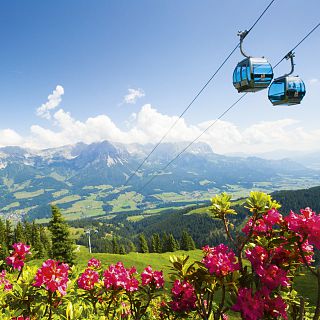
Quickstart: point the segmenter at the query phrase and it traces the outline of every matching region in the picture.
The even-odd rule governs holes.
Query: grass
[[[38,190],[33,192],[28,192],[24,191],[22,192],[18,192],[14,193],[15,198],[18,199],[24,199],[36,197],[43,194],[46,191],[43,189]]]
[[[159,270],[163,270],[165,280],[169,282],[170,264],[169,258],[173,255],[177,256],[186,255],[190,255],[190,261],[198,260],[202,258],[203,255],[201,250],[181,251],[162,253],[144,253],[131,252],[125,255],[104,253],[94,253],[90,254],[87,247],[79,246],[79,251],[75,253],[77,254],[76,263],[80,268],[85,269],[87,262],[90,258],[94,257],[102,261],[102,265],[105,267],[111,264],[114,264],[120,261],[128,268],[132,266],[136,267],[138,272],[141,273],[146,266],[151,265],[153,269]]]
[[[68,195],[70,196],[66,196],[60,199],[58,199],[52,202],[52,204],[56,204],[54,205],[66,203],[79,200],[81,199],[81,196],[77,195]]]

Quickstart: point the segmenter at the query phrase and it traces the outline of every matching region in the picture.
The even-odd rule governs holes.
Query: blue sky
[[[236,32],[249,27],[270,1],[213,1],[131,0],[88,1],[78,0],[60,1],[11,1],[1,1],[0,8],[1,64],[0,83],[1,87],[0,102],[0,146],[13,144],[41,148],[82,141],[89,142],[105,139],[117,140],[123,142],[156,142],[186,106],[238,41]],[[307,87],[307,94],[301,106],[286,108],[273,108],[267,98],[267,91],[249,95],[217,125],[204,141],[210,143],[218,152],[231,152],[235,151],[260,152],[286,148],[293,150],[314,150],[320,143],[319,119],[320,115],[320,62],[316,60],[320,51],[320,28],[296,50],[296,73],[302,77]],[[315,25],[320,21],[320,1],[277,0],[245,40],[245,49],[250,55],[267,57],[271,64],[275,64]],[[240,52],[236,52],[169,137],[167,141],[191,140],[209,123],[221,114],[239,96],[232,85],[232,73],[237,61],[242,59]],[[58,87],[49,115],[45,117],[36,110],[43,105],[48,106],[48,96]],[[289,70],[289,63],[283,62],[275,71],[276,77]],[[128,93],[140,92],[140,97],[126,102],[125,97]]]

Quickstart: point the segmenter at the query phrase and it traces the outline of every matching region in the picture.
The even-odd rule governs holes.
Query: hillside
[[[99,143],[88,144],[80,143],[63,147],[43,150],[32,150],[15,147],[0,148],[0,189],[1,193],[0,206],[1,215],[17,219],[24,217],[30,220],[37,218],[44,218],[50,215],[49,202],[59,205],[68,220],[126,212],[146,212],[153,213],[169,207],[179,207],[190,204],[206,204],[214,194],[224,191],[230,192],[236,197],[244,196],[253,188],[268,192],[281,189],[295,189],[299,187],[310,187],[319,183],[320,172],[305,167],[291,160],[267,160],[255,157],[229,157],[215,154],[209,146],[203,143],[195,144],[172,165],[162,172],[161,169],[181,150],[185,147],[187,143],[163,143],[126,186],[126,181],[154,146],[133,144],[128,145],[104,141]],[[159,176],[146,187],[141,189],[155,173]]]

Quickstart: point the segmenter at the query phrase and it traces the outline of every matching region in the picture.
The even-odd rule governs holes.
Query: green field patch
[[[105,213],[102,208],[103,202],[101,201],[94,200],[94,195],[88,197],[84,200],[76,201],[78,202],[73,203],[71,207],[65,210],[61,210],[67,220],[71,220],[78,219],[95,216],[105,214]]]
[[[2,208],[3,211],[6,211],[16,207],[19,207],[20,205],[20,203],[18,202],[14,202]]]
[[[63,176],[55,172],[54,172],[49,175],[49,176],[58,181],[61,181],[62,182],[66,180],[67,179]]]
[[[65,189],[61,189],[63,190],[57,191],[53,193],[52,194],[53,197],[56,198],[60,197],[69,193],[69,190]]]
[[[138,209],[136,205],[138,203],[142,201],[144,197],[140,194],[135,193],[137,192],[128,192],[124,194],[120,194],[119,197],[108,202],[108,204],[113,206],[112,212],[130,211]]]
[[[127,218],[127,221],[133,222],[137,222],[143,220],[143,219],[151,216],[152,215],[134,215],[136,216],[131,216]]]
[[[204,179],[206,180],[199,181],[199,184],[202,186],[207,185],[211,183],[211,181]]]
[[[106,190],[114,188],[110,185],[98,185],[96,186],[85,186],[81,189],[88,190],[92,190],[96,189],[101,190]]]
[[[81,196],[77,195],[70,195],[65,197],[64,197],[60,199],[58,199],[52,202],[52,204],[56,204],[54,205],[60,204],[76,201],[81,199]]]
[[[36,197],[43,194],[46,191],[43,189],[38,190],[33,192],[22,191],[24,192],[18,192],[14,193],[15,198],[18,199],[23,199]]]

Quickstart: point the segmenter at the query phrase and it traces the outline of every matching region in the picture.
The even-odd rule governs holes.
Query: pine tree
[[[39,228],[37,226],[33,220],[32,229],[32,246],[35,252],[36,252],[35,257],[36,258],[44,258],[44,247],[42,242],[41,241]]]
[[[178,250],[178,244],[176,240],[173,235],[173,234],[170,233],[168,239],[167,245],[167,249],[169,252],[173,252],[177,250]]]
[[[8,248],[12,248],[11,247],[14,242],[14,234],[11,221],[10,220],[6,220],[5,229],[5,237],[6,245]]]
[[[48,234],[48,232],[44,227],[40,225],[39,230],[40,236],[40,240],[43,245],[44,248],[44,252],[45,256],[52,256],[52,244],[50,238]]]
[[[70,234],[68,225],[65,221],[58,207],[53,205],[51,206],[52,212],[52,217],[49,223],[49,229],[51,233],[52,243],[52,247],[51,258],[61,261],[66,262],[72,265],[74,262],[74,247],[73,242],[70,237]]]
[[[22,223],[19,221],[16,226],[14,230],[14,242],[21,242],[26,243],[26,241],[24,229]]]
[[[129,240],[128,247],[129,245],[129,252],[136,252],[137,250],[136,246],[133,242]]]
[[[115,254],[119,254],[120,249],[119,246],[118,239],[115,237],[113,237],[112,240],[112,253]]]
[[[27,221],[24,221],[24,233],[26,241],[26,244],[31,245],[32,237],[32,228],[31,224]]]
[[[181,249],[187,251],[196,249],[195,248],[195,244],[193,239],[190,234],[186,231],[185,230],[182,232],[181,245]]]
[[[6,227],[4,222],[0,217],[0,260],[5,260],[5,259],[8,255],[9,254],[7,245],[6,240]],[[6,264],[1,264],[3,265],[0,265],[0,272],[5,265]]]
[[[123,255],[127,253],[126,252],[124,245],[121,245],[119,250],[119,254]]]
[[[140,251],[142,253],[148,253],[149,251],[148,244],[144,234],[143,233],[139,235],[139,239]]]
[[[156,234],[153,234],[151,240],[151,244],[152,252],[159,253],[161,253],[162,250],[161,246],[161,242],[160,237],[158,233],[154,233]]]

